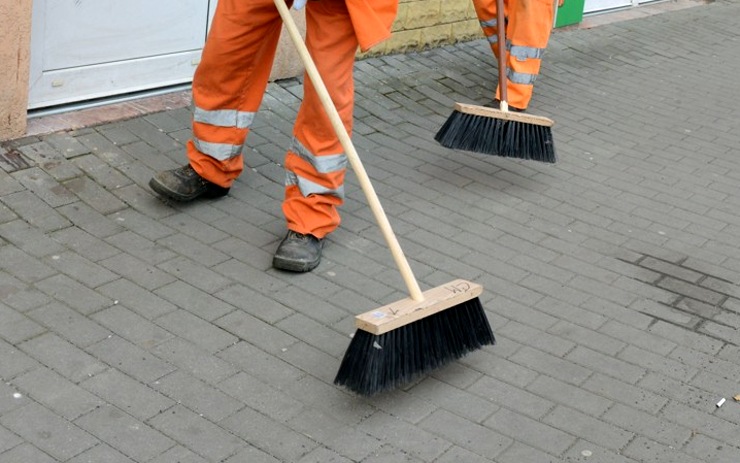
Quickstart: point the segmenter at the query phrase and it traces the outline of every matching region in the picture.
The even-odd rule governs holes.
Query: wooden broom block
[[[446,309],[459,305],[480,295],[483,289],[481,285],[460,279],[458,279],[423,292],[424,299],[420,301],[410,298],[406,298],[379,308],[366,312],[355,317],[356,327],[375,335],[379,335],[416,321]]]
[[[462,103],[455,103],[455,110],[464,113],[474,115],[521,122],[529,124],[552,127],[555,122],[551,119],[546,117],[511,111],[505,111],[493,108]]]

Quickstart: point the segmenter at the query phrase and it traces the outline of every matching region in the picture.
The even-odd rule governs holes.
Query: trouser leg
[[[507,55],[508,103],[516,108],[526,109],[533,95],[534,84],[539,73],[542,59],[551,34],[554,18],[554,0],[512,0],[507,28]]]
[[[286,154],[285,162],[286,172],[285,197],[282,208],[290,230],[322,238],[337,228],[341,220],[337,209],[343,202],[347,158],[309,77],[304,75],[304,97],[296,119],[293,144]],[[309,1],[306,7],[306,44],[347,132],[351,133],[354,98],[353,66],[358,45],[354,30],[344,0],[321,0],[316,2]]]
[[[194,109],[192,126],[193,136],[187,145],[187,153],[190,163],[200,176],[217,185],[228,188],[243,170],[242,148],[253,120],[262,100],[273,63],[282,23],[272,0],[219,0],[217,8],[200,62],[193,79],[193,101]]]

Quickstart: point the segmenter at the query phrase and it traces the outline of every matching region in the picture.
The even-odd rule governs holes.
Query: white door
[[[206,37],[210,18],[215,8],[216,0],[95,0],[34,0],[33,7],[31,57],[31,74],[29,90],[29,109],[45,107],[190,82]]]
[[[584,13],[591,13],[601,11],[633,5],[633,0],[585,0],[584,7]]]

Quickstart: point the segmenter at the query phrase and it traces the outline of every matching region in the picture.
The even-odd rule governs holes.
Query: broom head
[[[425,291],[423,301],[418,301],[408,298],[359,315],[355,318],[357,329],[346,352],[334,382],[364,396],[370,396],[402,385],[486,345],[495,345],[495,338],[479,299],[482,289],[480,285],[463,280],[455,280],[442,286]]]
[[[554,121],[546,117],[456,102],[454,111],[435,136],[435,140],[447,148],[505,157],[554,163],[556,159],[552,129]]]

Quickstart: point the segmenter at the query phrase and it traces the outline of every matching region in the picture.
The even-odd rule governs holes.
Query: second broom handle
[[[372,211],[408,289],[410,297],[416,301],[423,301],[424,297],[387,218],[363,165],[346,130],[303,40],[284,0],[273,0],[276,6],[291,38],[306,68],[308,74],[314,86],[339,140],[358,179]]]
[[[508,110],[508,101],[507,88],[508,82],[506,74],[507,60],[505,43],[506,39],[506,23],[504,5],[504,0],[497,0],[497,36],[498,52],[499,84],[501,100],[502,104],[500,109],[504,110]]]

